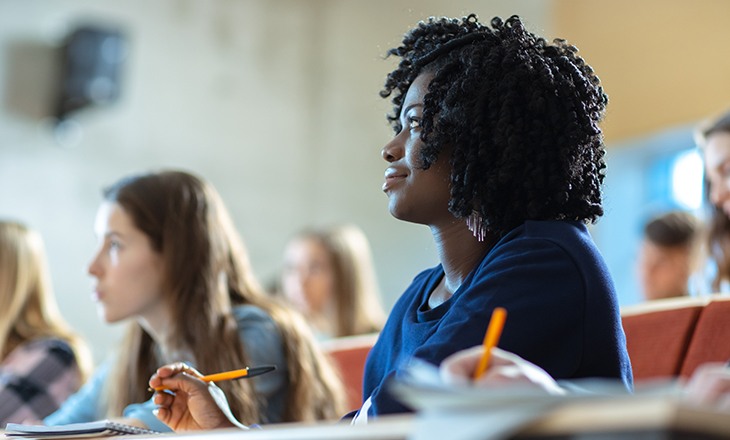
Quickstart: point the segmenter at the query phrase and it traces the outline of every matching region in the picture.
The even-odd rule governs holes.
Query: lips
[[[94,289],[92,292],[91,296],[91,300],[95,302],[98,302],[102,300],[103,296],[102,292],[98,289]]]
[[[409,175],[405,171],[401,170],[391,167],[389,167],[385,172],[385,181],[382,188],[385,192],[398,182],[403,180]]]

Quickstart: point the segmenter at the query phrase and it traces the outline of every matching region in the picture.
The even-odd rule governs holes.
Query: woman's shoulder
[[[244,322],[273,322],[273,319],[269,313],[257,306],[248,304],[243,305],[237,305],[232,308],[232,314],[239,323]]]
[[[280,378],[282,374],[286,374],[287,369],[283,336],[279,330],[279,327],[269,313],[259,307],[252,305],[241,305],[233,307],[233,314],[237,320],[239,337],[244,347],[249,361],[254,365],[277,365],[278,374],[269,374],[255,381],[260,392],[262,387],[269,387],[273,385],[261,385],[272,381],[276,384],[275,389],[282,385],[276,378]]]
[[[251,335],[255,333],[259,335],[265,334],[278,335],[278,327],[275,321],[269,313],[258,306],[248,304],[244,305],[233,306],[232,313],[236,321],[239,330],[239,334],[242,338],[251,339]]]
[[[551,220],[549,221],[528,221],[516,228],[506,235],[495,245],[493,253],[498,254],[516,250],[521,253],[526,249],[551,249],[574,257],[583,258],[587,256],[598,256],[598,251],[585,224],[581,222],[566,220]]]
[[[60,365],[67,365],[74,364],[76,360],[74,352],[68,341],[61,339],[50,337],[43,337],[30,340],[23,343],[16,347],[3,361],[3,367],[19,364],[27,365],[35,361],[39,361],[43,358],[53,357]]]
[[[21,346],[29,348],[39,349],[54,350],[60,350],[64,351],[73,352],[70,343],[66,340],[61,338],[53,337],[41,337],[24,342]]]
[[[599,281],[607,283],[611,280],[604,260],[592,239],[585,224],[575,221],[559,220],[557,221],[529,221],[511,231],[497,243],[482,262],[476,272],[475,279],[490,278],[496,276],[514,276],[519,279],[526,273],[543,276],[551,280],[559,278],[563,282],[572,282],[582,279],[582,285],[588,280],[592,283]]]
[[[506,235],[508,236],[527,238],[539,238],[559,241],[564,240],[583,239],[590,236],[586,224],[581,222],[569,220],[547,220],[537,221],[529,220]]]

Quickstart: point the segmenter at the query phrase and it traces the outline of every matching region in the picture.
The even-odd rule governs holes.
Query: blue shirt
[[[377,342],[368,356],[364,377],[364,394],[372,400],[367,416],[403,412],[409,410],[393,399],[384,384],[398,374],[399,368],[415,356],[437,365],[445,358],[454,352],[481,344],[493,310],[497,306],[504,307],[508,313],[499,347],[517,354],[543,368],[555,379],[602,377],[622,379],[628,389],[632,389],[632,374],[613,283],[603,259],[583,223],[569,221],[528,221],[505,236],[486,254],[476,268],[470,273],[450,299],[432,310],[427,306],[429,295],[445,274],[441,265],[420,273],[395,305]]]
[[[244,345],[249,361],[253,365],[276,365],[277,369],[269,373],[246,380],[253,380],[256,391],[267,404],[263,416],[270,424],[281,421],[286,400],[288,377],[288,371],[281,337],[277,327],[272,318],[264,311],[253,305],[235,306],[232,312],[237,321],[240,339]],[[44,419],[44,424],[50,426],[89,422],[106,418],[106,407],[103,394],[113,361],[111,360],[102,364],[79,392],[73,395],[55,412]],[[124,410],[123,417],[134,418],[142,421],[152,430],[163,432],[171,432],[172,430],[156,418],[152,411],[157,407],[151,399],[146,402],[129,405]]]

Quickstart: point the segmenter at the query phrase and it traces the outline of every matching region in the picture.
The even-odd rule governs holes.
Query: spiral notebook
[[[62,438],[97,437],[107,436],[130,435],[142,435],[159,434],[158,432],[150,430],[112,422],[107,420],[93,422],[72,424],[56,426],[28,425],[8,423],[4,434],[8,437],[23,438],[36,438],[40,439],[49,438],[57,439]]]

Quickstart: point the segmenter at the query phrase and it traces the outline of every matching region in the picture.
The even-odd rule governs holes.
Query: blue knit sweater
[[[427,307],[428,296],[444,275],[441,265],[420,273],[395,305],[377,342],[369,354],[364,375],[364,395],[372,400],[367,416],[408,411],[405,407],[393,399],[384,385],[413,356],[438,365],[450,353],[481,344],[493,309],[498,306],[504,307],[508,314],[499,347],[517,354],[543,368],[555,379],[601,377],[622,379],[628,389],[632,389],[632,374],[613,283],[604,261],[583,223],[569,221],[528,221],[501,239],[468,276],[450,299],[432,310]]]

